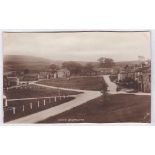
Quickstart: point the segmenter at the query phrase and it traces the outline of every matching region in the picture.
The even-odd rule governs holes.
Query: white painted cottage
[[[58,70],[55,74],[54,72],[54,78],[66,78],[70,76],[70,71],[67,69],[62,69]]]

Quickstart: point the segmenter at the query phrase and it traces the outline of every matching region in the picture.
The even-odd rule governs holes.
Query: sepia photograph
[[[151,123],[151,58],[150,31],[54,31],[52,32],[3,32],[3,114],[4,123],[11,124],[16,124],[20,123],[25,124],[40,123],[38,124],[57,123]]]

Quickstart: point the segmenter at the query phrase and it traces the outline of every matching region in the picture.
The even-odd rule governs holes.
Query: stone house
[[[151,65],[149,64],[145,65],[141,65],[136,67],[137,68],[125,69],[121,70],[119,74],[118,75],[118,81],[122,81],[128,78],[129,79],[133,80],[137,83],[137,87],[138,91],[147,92],[145,93],[150,93],[151,91]]]
[[[143,91],[147,93],[150,93],[151,91],[151,72],[148,71],[148,72],[143,73]]]
[[[121,70],[119,74],[118,72],[118,81],[121,81],[127,79],[127,78],[132,79],[134,80],[135,76],[135,72],[132,70],[129,71],[123,70],[122,71]]]
[[[69,75],[71,75],[69,70],[67,69],[62,69],[58,70],[55,74],[54,72],[54,78],[66,78],[71,76]]]
[[[144,66],[146,67],[138,68],[135,72],[135,81],[137,81],[138,85],[138,90],[143,92],[150,93],[151,91],[151,70],[150,66]]]
[[[122,81],[123,80],[127,77],[127,73],[123,70],[122,71],[121,70],[119,74],[118,72],[118,81]]]

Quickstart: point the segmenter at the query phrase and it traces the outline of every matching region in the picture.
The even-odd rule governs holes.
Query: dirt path
[[[109,77],[109,75],[103,75],[103,77],[105,81],[108,86],[108,89],[109,93],[117,93],[116,88],[117,90],[117,86],[113,81],[112,83]]]
[[[11,124],[18,123],[24,123],[22,124],[29,123],[35,123],[46,119],[53,116],[57,115],[61,113],[69,110],[73,108],[83,104],[87,102],[100,96],[102,96],[101,95],[100,91],[92,91],[82,90],[76,89],[62,88],[59,87],[59,89],[64,90],[72,91],[83,92],[80,94],[76,95],[76,98],[70,101],[60,105],[50,108],[46,110],[44,110],[40,112],[29,115],[15,120],[7,122],[7,123]],[[58,87],[48,86],[47,85],[32,83],[35,85],[44,87],[53,88],[57,89]]]

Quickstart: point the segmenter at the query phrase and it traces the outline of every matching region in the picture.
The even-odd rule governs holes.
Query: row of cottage
[[[58,71],[54,73],[48,72],[30,73],[25,74],[22,76],[18,76],[17,77],[16,72],[12,71],[14,72],[8,72],[4,73],[3,82],[4,88],[12,86],[14,86],[18,85],[24,81],[38,81],[40,79],[44,79],[59,78],[65,78],[70,76],[70,71],[67,69],[62,69],[58,70]]]
[[[118,75],[118,81],[120,81],[120,82],[126,79],[130,79],[135,81],[136,83],[137,81],[138,87],[138,91],[147,92],[145,93],[150,93],[151,91],[151,64],[149,63],[145,64],[142,64],[138,66],[127,67],[121,70]]]

